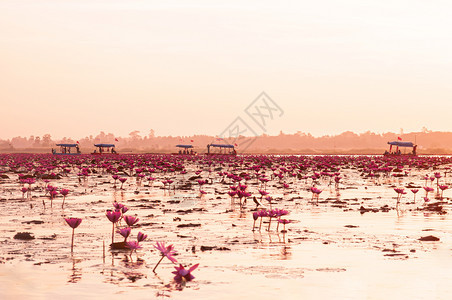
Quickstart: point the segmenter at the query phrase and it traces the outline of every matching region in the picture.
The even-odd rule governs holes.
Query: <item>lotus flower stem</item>
[[[73,251],[74,240],[75,228],[72,228],[72,233],[71,248],[71,254]]]
[[[114,236],[115,224],[116,223],[112,222],[112,245],[114,242]]]
[[[155,273],[155,271],[157,267],[163,259],[165,257],[163,254],[160,259],[155,266],[152,271],[153,272]]]

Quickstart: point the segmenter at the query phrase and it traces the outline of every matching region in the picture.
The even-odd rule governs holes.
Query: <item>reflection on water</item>
[[[292,254],[291,247],[286,245],[285,245],[281,247],[280,254],[281,254],[280,257],[281,260],[290,260],[292,258]]]
[[[67,282],[70,283],[76,283],[80,281],[82,277],[82,271],[81,267],[76,267],[76,265],[80,263],[83,260],[73,257],[72,258],[72,270],[71,268],[72,273],[71,273]]]

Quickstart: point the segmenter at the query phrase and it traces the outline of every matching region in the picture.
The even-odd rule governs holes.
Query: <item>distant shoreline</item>
[[[239,148],[238,153],[240,155],[383,155],[386,149],[301,149],[299,150],[291,149],[279,151],[265,151],[253,150],[241,152]],[[51,154],[51,149],[35,148],[29,148],[25,149],[0,149],[0,154]],[[123,149],[117,148],[118,154],[176,154],[177,151],[170,149],[163,149],[159,151],[150,151],[147,149]],[[452,155],[452,149],[424,149],[417,154],[422,155]],[[205,154],[204,149],[197,149],[198,156]],[[91,154],[93,151],[82,151],[82,154]]]

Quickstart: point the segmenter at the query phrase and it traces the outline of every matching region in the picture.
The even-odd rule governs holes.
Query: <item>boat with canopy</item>
[[[389,151],[385,151],[384,155],[417,155],[417,145],[411,142],[393,141],[388,143],[390,146]],[[411,150],[407,154],[406,150],[407,148],[411,148]],[[404,152],[401,151],[400,148],[404,148]],[[395,148],[394,152],[393,150],[394,146]]]
[[[78,144],[60,143],[56,144],[57,147],[60,147],[60,151],[58,153],[57,150],[52,148],[52,154],[57,155],[80,155],[81,153],[80,149]]]
[[[116,150],[115,149],[115,144],[107,144],[101,143],[99,144],[94,144],[95,148],[96,146],[97,148],[92,154],[96,155],[107,154],[117,154]]]
[[[196,153],[193,150],[193,145],[185,144],[179,144],[175,146],[179,149],[177,154],[187,154],[192,155]]]
[[[207,155],[237,155],[237,153],[235,149],[235,146],[231,144],[218,144],[212,143],[207,145]]]

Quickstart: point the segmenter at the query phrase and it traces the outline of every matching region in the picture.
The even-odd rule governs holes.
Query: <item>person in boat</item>
[[[111,150],[111,153],[115,154],[116,153],[117,153],[115,149],[113,147]]]
[[[53,147],[52,149],[52,154],[55,154],[56,152],[56,151]]]
[[[80,145],[76,145],[76,151],[79,155],[81,152],[79,146]]]

